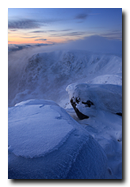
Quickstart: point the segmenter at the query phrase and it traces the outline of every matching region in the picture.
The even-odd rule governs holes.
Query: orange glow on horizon
[[[40,40],[34,41],[37,39],[35,38],[36,39],[32,38],[27,38],[13,37],[9,36],[8,39],[8,44],[39,44],[37,43],[42,44],[42,43],[45,44],[60,43],[67,41],[65,40],[67,39],[59,38],[50,38],[52,39],[49,38],[44,41]]]

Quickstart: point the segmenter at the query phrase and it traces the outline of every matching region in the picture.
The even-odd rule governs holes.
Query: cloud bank
[[[35,39],[35,41],[46,41],[48,39]]]
[[[84,50],[96,53],[112,54],[116,54],[122,56],[122,41],[118,40],[111,40],[104,37],[99,36],[95,35],[92,36],[88,37],[86,37],[81,40],[70,41],[66,43],[62,43],[56,44],[57,43],[50,44],[42,43],[40,44],[38,43],[34,45],[9,45],[9,52],[19,50],[26,48],[35,47],[44,47],[43,51],[47,51],[64,50]],[[46,40],[44,39],[43,39],[44,41]]]
[[[37,21],[28,19],[22,19],[24,20],[10,21],[8,23],[8,29],[35,29],[40,27],[40,25]]]
[[[97,53],[105,53],[122,55],[122,41],[118,40],[111,40],[101,36],[96,35],[92,35],[94,36],[86,37],[82,40],[78,40],[68,43],[68,48],[76,49],[81,50],[85,50]]]
[[[45,43],[39,43],[41,44],[38,43],[36,44],[31,45],[29,44],[24,44],[26,45],[22,44],[21,45],[15,44],[9,44],[8,47],[8,51],[9,53],[14,51],[18,51],[26,48],[26,49],[32,47],[34,48],[35,47],[47,46],[51,46],[55,44],[45,44],[47,43],[43,44]]]

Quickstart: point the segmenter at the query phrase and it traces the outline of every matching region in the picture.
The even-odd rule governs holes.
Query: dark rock
[[[92,102],[89,100],[86,101],[88,102],[83,102],[81,103],[87,105],[86,108],[87,106],[90,107],[92,105],[94,105],[93,102]]]
[[[80,102],[80,98],[76,98],[76,102],[79,103]]]
[[[87,119],[90,117],[88,116],[83,114],[76,108],[76,104],[73,100],[73,99],[72,97],[70,101],[71,103],[71,104],[73,107],[77,115],[80,120]]]

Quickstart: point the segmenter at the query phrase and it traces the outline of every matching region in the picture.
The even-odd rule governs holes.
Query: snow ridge
[[[65,50],[63,51],[57,51],[45,53],[39,53],[32,56],[28,57],[28,59],[21,59],[20,63],[11,60],[13,57],[9,55],[9,106],[13,106],[17,103],[21,102],[21,101],[35,98],[40,99],[55,100],[59,105],[63,98],[68,98],[67,93],[64,91],[68,84],[71,84],[75,82],[88,82],[95,78],[98,76],[109,74],[108,75],[114,76],[122,74],[122,60],[119,56],[110,55],[94,54],[89,52],[83,51],[78,51],[74,50],[70,51]]]

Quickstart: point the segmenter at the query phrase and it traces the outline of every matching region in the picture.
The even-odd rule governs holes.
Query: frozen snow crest
[[[122,87],[121,85],[107,84],[90,84],[82,83],[80,84],[75,84],[69,85],[66,89],[67,93],[68,91],[69,97],[71,100],[72,98],[75,103],[76,101],[77,109],[79,106],[81,110],[85,110],[81,112],[83,112],[85,115],[85,111],[88,107],[91,108],[87,104],[91,102],[93,107],[94,105],[96,108],[97,109],[108,111],[114,113],[122,113]],[[86,111],[87,113],[88,111],[88,110]]]
[[[107,167],[107,159],[105,154],[102,148],[86,130],[72,118],[67,114],[65,110],[53,102],[49,101],[41,100],[31,100],[18,104],[14,107],[9,108],[9,164],[9,178],[14,179],[102,179],[106,177]]]

